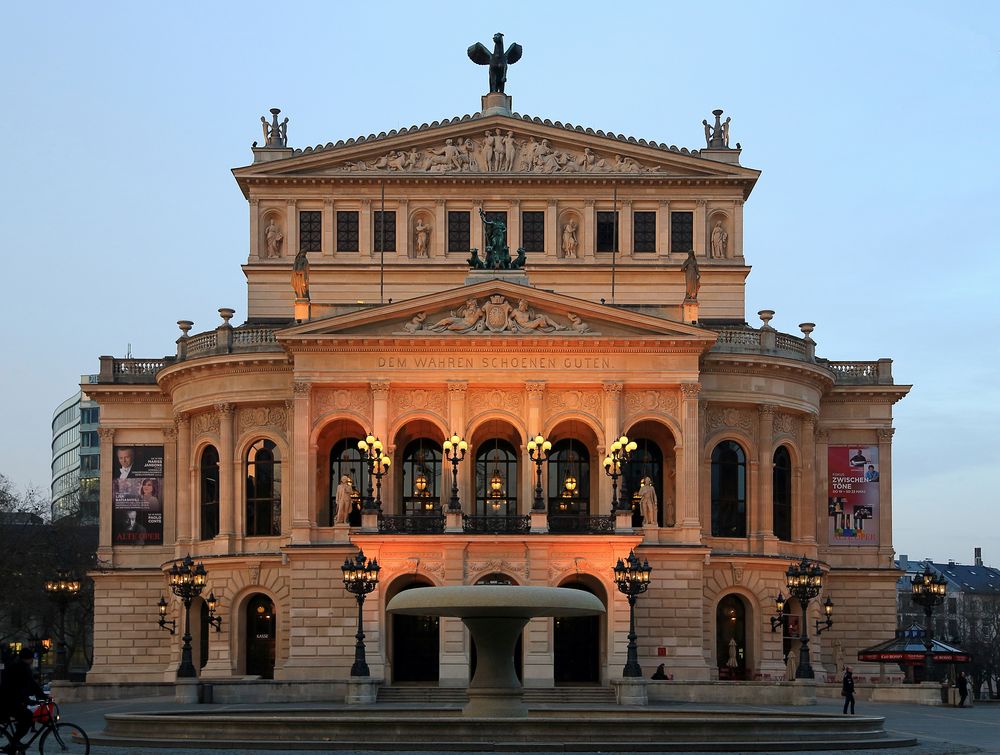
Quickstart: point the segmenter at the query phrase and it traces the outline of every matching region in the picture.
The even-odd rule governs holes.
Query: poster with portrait
[[[115,446],[112,467],[113,480],[112,485],[112,540],[114,545],[163,545],[163,446],[131,446]]]
[[[828,452],[828,501],[829,545],[879,545],[878,517],[879,513],[879,458],[877,446],[830,446]]]

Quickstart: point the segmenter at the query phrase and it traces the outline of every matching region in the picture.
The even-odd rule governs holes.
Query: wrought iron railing
[[[549,514],[548,519],[549,532],[555,534],[613,534],[615,530],[615,515],[599,515],[595,516],[572,514]]]
[[[521,534],[531,532],[530,515],[517,515],[513,516],[495,515],[478,516],[474,515],[463,515],[463,532],[471,534]]]
[[[436,534],[443,533],[445,528],[445,517],[441,514],[420,514],[416,515],[405,515],[383,516],[379,518],[378,527],[379,532],[385,534]]]

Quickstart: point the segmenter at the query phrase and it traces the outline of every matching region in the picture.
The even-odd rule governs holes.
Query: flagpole
[[[611,292],[611,304],[615,305],[616,264],[616,260],[618,252],[618,238],[619,234],[618,221],[617,185],[614,185],[613,198],[614,237],[612,263]]]
[[[385,234],[385,185],[384,178],[381,182],[381,199],[380,222],[380,303],[384,305],[384,256],[386,243]]]

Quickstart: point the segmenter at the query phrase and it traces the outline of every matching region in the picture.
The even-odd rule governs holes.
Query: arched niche
[[[284,215],[278,208],[269,208],[261,213],[259,224],[258,253],[259,259],[278,259],[285,256],[289,242]],[[269,243],[273,235],[274,244]]]
[[[425,259],[430,258],[432,251],[432,238],[435,233],[445,233],[446,229],[434,228],[434,214],[431,209],[420,207],[411,212],[408,221],[408,257],[416,259]],[[419,243],[423,235],[423,246]]]
[[[567,259],[583,258],[584,240],[584,227],[583,218],[580,212],[574,209],[566,209],[558,214],[557,227],[558,237],[556,241],[557,257]],[[570,225],[576,226],[572,229],[572,235],[575,240],[575,253],[568,253],[567,249],[569,241],[568,233]]]
[[[732,240],[733,236],[732,221],[728,213],[722,210],[714,210],[709,213],[707,220],[706,236],[708,249],[708,257],[714,259],[724,259],[732,257]],[[720,230],[720,234],[715,233],[717,225]]]

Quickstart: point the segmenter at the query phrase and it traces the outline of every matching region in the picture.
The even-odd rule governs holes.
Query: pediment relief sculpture
[[[482,138],[448,138],[442,145],[391,151],[374,159],[346,162],[339,168],[354,172],[376,171],[442,173],[480,172],[497,173],[623,173],[632,174],[663,171],[661,166],[643,164],[633,158],[619,154],[600,154],[588,147],[582,149],[561,149],[553,146],[547,138],[518,138],[512,130],[488,129]]]
[[[567,312],[562,315],[564,322],[544,312],[530,308],[526,300],[519,299],[515,307],[504,295],[494,295],[484,302],[474,298],[469,299],[461,309],[431,316],[426,312],[419,312],[403,326],[405,334],[467,334],[471,333],[546,334],[595,334],[577,313]]]

